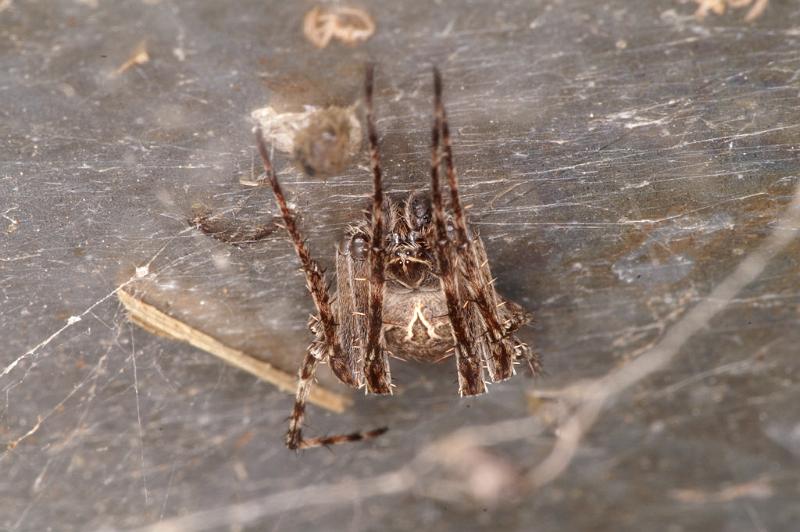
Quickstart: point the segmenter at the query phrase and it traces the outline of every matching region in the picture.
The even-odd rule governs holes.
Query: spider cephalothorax
[[[383,224],[387,229],[383,237],[386,277],[406,288],[412,289],[435,280],[435,257],[433,249],[433,228],[431,224],[431,202],[427,193],[413,192],[408,197],[398,201],[387,198],[383,205],[384,219]],[[351,238],[360,238],[367,242],[371,242],[370,223],[366,221],[350,229]]]
[[[518,305],[496,294],[487,256],[479,235],[470,232],[460,201],[439,72],[434,69],[435,118],[432,136],[431,193],[415,192],[402,199],[384,198],[377,136],[372,112],[373,70],[368,68],[366,80],[367,125],[373,181],[372,205],[365,220],[349,227],[336,255],[337,292],[331,298],[322,270],[312,258],[275,175],[261,133],[257,130],[257,140],[267,177],[302,266],[317,312],[308,325],[315,336],[300,367],[297,393],[285,444],[294,449],[365,439],[383,433],[385,429],[336,436],[304,438],[301,429],[307,399],[318,363],[326,361],[342,383],[355,387],[365,386],[368,393],[392,394],[389,356],[431,361],[455,357],[461,396],[477,395],[486,392],[486,377],[496,382],[512,377],[516,360],[526,360],[534,374],[540,370],[538,358],[513,333],[530,318]],[[450,195],[447,209],[443,198],[439,173],[444,166]]]

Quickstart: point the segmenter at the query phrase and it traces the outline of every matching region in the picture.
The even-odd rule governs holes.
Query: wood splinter
[[[281,370],[268,363],[242,351],[230,347],[213,337],[165,313],[124,290],[120,289],[116,294],[128,313],[131,322],[151,333],[187,343],[219,358],[231,365],[248,372],[261,380],[272,384],[283,392],[294,392],[297,380],[296,376]],[[341,413],[349,407],[353,400],[343,395],[317,386],[312,389],[308,401],[335,413]]]

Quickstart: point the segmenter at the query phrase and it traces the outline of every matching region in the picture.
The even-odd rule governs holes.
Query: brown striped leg
[[[298,385],[293,409],[285,442],[288,448],[295,450],[362,440],[376,437],[386,432],[388,428],[381,428],[369,431],[348,434],[310,438],[306,439],[302,437],[302,426],[304,418],[306,402],[314,382],[314,376],[319,361],[313,354],[310,348],[306,354],[298,375]]]
[[[295,216],[289,209],[276,175],[272,166],[260,128],[256,132],[256,140],[270,186],[276,201],[280,209],[284,225],[292,241],[306,278],[307,286],[319,315],[326,350],[325,354],[333,372],[342,382],[353,387],[359,386],[357,375],[349,363],[347,356],[343,351],[337,333],[337,328],[323,271],[312,257],[308,248],[297,227]]]
[[[373,176],[373,199],[371,213],[371,239],[369,252],[370,286],[368,314],[368,326],[364,365],[364,374],[368,392],[378,394],[392,394],[391,379],[387,355],[384,344],[382,315],[384,292],[384,248],[383,225],[383,202],[382,179],[377,135],[373,114],[373,88],[374,68],[371,64],[366,71],[365,92],[368,135],[369,141],[371,165]]]
[[[503,304],[498,298],[493,285],[494,281],[492,277],[488,259],[483,243],[479,236],[475,235],[471,240],[469,250],[470,256],[464,265],[466,270],[464,275],[468,282],[470,290],[470,296],[475,303],[484,321],[485,333],[490,346],[490,354],[491,360],[486,360],[494,383],[510,378],[514,373],[513,363],[517,358],[513,340],[508,336],[522,324],[517,324],[512,329],[510,320],[503,320],[500,315],[500,308]]]
[[[435,120],[432,132],[432,148],[431,181],[434,222],[436,238],[436,251],[442,288],[445,294],[452,331],[459,378],[459,393],[463,396],[478,395],[486,391],[480,357],[474,352],[472,339],[467,335],[467,323],[463,310],[463,299],[459,291],[457,266],[455,254],[456,249],[448,239],[443,202],[439,178],[440,157],[439,150],[439,137],[442,124],[441,107],[441,78],[437,69],[434,69],[435,113]]]
[[[362,441],[378,437],[388,431],[388,427],[383,427],[375,430],[354,433],[311,438],[302,440],[298,449],[304,449],[316,447],[334,445],[344,443]]]
[[[501,320],[508,339],[513,343],[517,361],[521,360],[526,362],[529,367],[531,376],[534,377],[542,373],[542,364],[538,353],[516,337],[514,333],[521,327],[532,320],[532,316],[519,305],[511,301],[498,296],[499,301],[498,308]]]
[[[483,330],[472,331],[473,335],[486,334],[490,349],[486,361],[492,381],[496,382],[508,379],[513,375],[513,362],[515,358],[513,343],[506,339],[497,309],[497,304],[486,257],[480,241],[473,250],[472,241],[467,229],[466,215],[460,201],[457,176],[454,163],[448,122],[442,98],[442,84],[438,69],[434,69],[435,83],[435,113],[441,129],[443,149],[443,157],[446,169],[457,242],[463,275],[469,291],[469,298],[476,304],[484,322]]]
[[[336,252],[336,309],[338,327],[337,331],[343,348],[354,369],[359,373],[359,381],[363,382],[362,372],[365,346],[368,328],[367,311],[369,304],[369,270],[368,257],[369,237],[366,230],[361,226],[351,227],[347,231],[345,237]]]
[[[540,358],[537,352],[533,350],[526,344],[513,337],[515,344],[515,353],[518,360],[524,360],[528,365],[531,377],[536,377],[542,373],[542,366]]]
[[[317,366],[319,361],[314,357],[309,349],[306,353],[298,374],[298,384],[295,397],[295,401],[289,423],[289,429],[287,433],[285,442],[288,448],[295,450],[301,448],[303,443],[302,432],[302,426],[304,418],[306,401],[313,385],[313,381]]]

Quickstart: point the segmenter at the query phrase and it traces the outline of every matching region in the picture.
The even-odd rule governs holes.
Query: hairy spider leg
[[[479,282],[471,283],[471,287],[487,301],[490,309],[494,309],[500,329],[490,325],[489,329],[492,333],[487,332],[487,338],[491,341],[502,342],[506,352],[510,352],[508,362],[524,360],[528,365],[532,377],[541,373],[542,369],[541,362],[537,353],[530,349],[528,345],[520,341],[514,334],[521,326],[531,321],[532,316],[516,303],[504,299],[498,295],[493,286],[494,279],[491,272],[484,245],[480,237],[476,234],[472,240],[472,248],[474,257],[480,273]],[[497,364],[495,365],[494,381],[503,380]],[[476,305],[480,307],[479,299],[475,297]],[[477,292],[480,288],[483,292]],[[495,349],[493,356],[497,353]]]
[[[319,315],[319,320],[322,326],[323,337],[328,348],[327,357],[333,371],[340,380],[346,384],[355,387],[359,385],[357,377],[349,365],[337,335],[337,326],[332,308],[324,272],[318,264],[312,257],[310,251],[297,226],[296,218],[288,207],[286,200],[270,160],[261,130],[256,129],[256,139],[267,177],[280,210],[284,226],[291,239],[305,275],[308,289]]]
[[[306,401],[313,385],[314,377],[319,361],[308,349],[300,369],[296,399],[290,420],[290,426],[286,436],[286,444],[290,449],[295,450],[353,442],[374,438],[385,433],[389,428],[384,427],[368,431],[352,432],[354,433],[308,438],[303,438],[301,433]]]
[[[370,160],[373,177],[373,198],[371,210],[371,239],[369,251],[370,283],[367,342],[364,358],[364,374],[368,393],[377,394],[392,394],[391,378],[383,331],[384,267],[383,200],[382,177],[378,141],[373,112],[373,93],[374,65],[369,65],[366,72],[365,89],[366,116],[370,154]]]
[[[475,352],[473,343],[467,332],[467,320],[463,310],[464,303],[463,294],[459,293],[456,248],[448,237],[439,174],[441,159],[439,142],[442,125],[441,104],[442,83],[438,69],[434,68],[435,117],[432,133],[431,185],[436,243],[435,247],[439,270],[441,286],[445,295],[453,337],[459,381],[459,392],[461,396],[470,396],[484,393],[486,389],[480,357]]]
[[[460,201],[457,175],[454,162],[448,121],[443,102],[441,77],[438,69],[434,68],[434,93],[436,118],[441,128],[444,160],[450,192],[450,204],[453,214],[458,250],[458,257],[465,259],[461,262],[470,298],[476,305],[485,323],[484,327],[485,331],[473,331],[473,335],[486,334],[489,348],[489,355],[485,361],[493,382],[505,381],[514,374],[513,364],[515,357],[514,343],[506,337],[508,331],[500,321],[493,283],[488,264],[481,255],[480,250],[474,249],[467,228],[466,215]]]
[[[261,130],[256,129],[256,141],[273,194],[280,209],[284,225],[291,238],[306,278],[307,286],[317,310],[322,342],[322,348],[315,353],[314,344],[308,349],[298,373],[298,385],[293,409],[285,442],[290,449],[298,449],[361,440],[377,436],[385,432],[386,428],[346,435],[321,437],[306,439],[302,437],[302,424],[304,417],[306,400],[313,384],[316,369],[321,359],[328,361],[337,377],[343,382],[353,387],[358,387],[359,382],[346,355],[343,351],[337,333],[337,325],[334,318],[324,273],[312,256],[298,229],[295,217],[289,208],[271,163]]]

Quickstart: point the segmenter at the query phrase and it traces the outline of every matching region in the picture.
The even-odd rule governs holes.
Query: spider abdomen
[[[388,350],[397,358],[434,362],[444,359],[453,354],[452,345],[452,335],[445,296],[437,282],[436,286],[416,289],[397,288],[388,283],[384,296],[383,314],[384,334]]]

